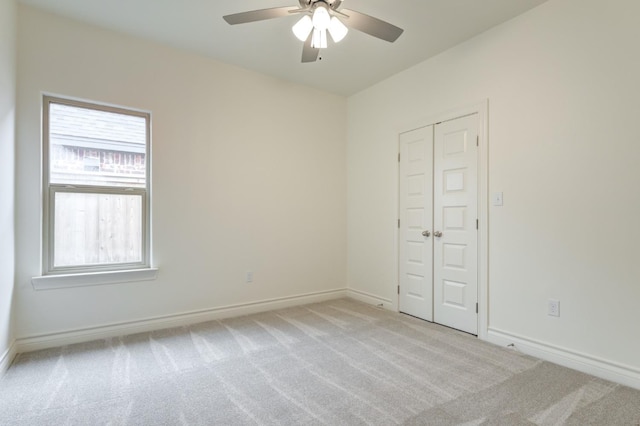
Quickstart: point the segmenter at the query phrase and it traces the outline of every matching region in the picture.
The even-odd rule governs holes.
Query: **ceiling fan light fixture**
[[[330,25],[331,17],[326,5],[323,3],[317,3],[317,5],[313,12],[312,20],[314,28],[319,29],[317,30],[323,31],[327,29]]]
[[[302,63],[314,62],[320,58],[319,49],[327,48],[327,31],[331,36],[332,40],[337,43],[344,39],[351,28],[388,42],[395,42],[404,30],[383,20],[349,9],[339,9],[345,0],[298,0],[298,6],[287,6],[253,10],[222,16],[229,25],[234,25],[285,17],[300,13],[301,17],[291,28],[296,38],[303,42]]]
[[[321,49],[327,48],[327,37],[326,30],[320,30],[316,28],[313,29],[313,34],[311,42],[311,47]]]
[[[331,18],[331,20],[328,29],[334,42],[337,43],[344,39],[348,32],[348,28],[335,16]]]
[[[311,18],[307,15],[305,15],[291,28],[294,34],[300,41],[305,42],[309,36],[313,28],[313,23]]]

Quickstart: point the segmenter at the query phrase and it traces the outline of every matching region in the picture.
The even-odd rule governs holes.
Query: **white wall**
[[[396,302],[395,287],[397,281],[395,227],[397,216],[397,131],[428,116],[489,98],[489,192],[504,191],[504,207],[489,207],[489,326],[494,329],[576,353],[629,367],[640,373],[640,341],[637,337],[640,320],[640,263],[638,259],[640,235],[640,143],[638,127],[640,112],[640,57],[638,53],[640,2],[633,0],[551,0],[537,8],[348,99],[348,281],[351,288]],[[548,298],[561,300],[561,318],[546,316]]]
[[[112,323],[324,291],[346,288],[346,99],[138,39],[61,18],[24,6],[19,6],[18,83],[17,248],[17,338],[21,338]],[[156,281],[35,292],[29,279],[40,274],[41,235],[40,160],[41,91],[144,109],[152,111],[153,178],[152,183],[153,256],[160,271]],[[254,271],[254,284],[245,284],[245,271]]]
[[[11,318],[14,283],[14,168],[15,150],[16,66],[16,4],[14,0],[0,0],[0,364],[13,339]]]

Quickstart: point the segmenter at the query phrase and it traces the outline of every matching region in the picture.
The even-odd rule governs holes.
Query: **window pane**
[[[85,108],[52,102],[49,106],[50,183],[58,184],[130,187],[146,187],[146,152],[147,132],[146,117]]]
[[[138,195],[83,193],[55,192],[54,267],[80,266],[142,262],[142,196]]]

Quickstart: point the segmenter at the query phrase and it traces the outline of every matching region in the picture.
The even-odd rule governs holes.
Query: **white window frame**
[[[150,223],[151,141],[151,112],[87,101],[48,95],[43,95],[43,116],[42,120],[43,156],[42,160],[43,186],[43,275],[68,275],[132,270],[131,271],[151,269]],[[49,121],[50,107],[52,103],[129,115],[144,118],[146,123],[145,164],[145,187],[119,187],[111,186],[55,184],[50,182],[50,142]],[[138,195],[142,197],[141,225],[142,229],[141,242],[141,262],[103,264],[76,266],[54,267],[55,225],[55,197],[58,192],[63,192],[93,194],[108,193],[113,194]]]

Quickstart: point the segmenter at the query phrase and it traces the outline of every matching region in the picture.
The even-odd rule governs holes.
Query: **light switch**
[[[492,198],[492,202],[493,206],[503,206],[503,192],[494,192]]]

